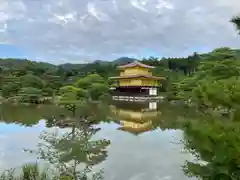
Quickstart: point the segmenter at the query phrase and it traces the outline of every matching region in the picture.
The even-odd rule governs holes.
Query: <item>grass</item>
[[[61,176],[57,175],[52,177],[51,178],[49,172],[46,170],[40,172],[38,164],[26,164],[21,167],[21,171],[20,174],[16,175],[18,173],[15,173],[15,169],[8,170],[4,172],[0,175],[0,180],[72,180],[75,178],[68,176]]]
[[[85,171],[82,172],[80,176],[77,177],[73,175],[66,175],[70,173],[65,172],[65,173],[54,173],[48,169],[40,171],[39,165],[36,163],[34,164],[28,164],[24,165],[19,169],[21,170],[20,173],[16,173],[15,170],[17,169],[12,169],[5,171],[1,174],[0,175],[0,180],[88,180],[89,178],[85,172]],[[103,179],[102,172],[101,170],[100,172],[94,173],[91,179],[92,180],[101,180]]]

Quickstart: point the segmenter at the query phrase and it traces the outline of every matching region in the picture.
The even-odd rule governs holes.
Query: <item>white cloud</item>
[[[174,9],[174,5],[170,2],[162,0],[158,0],[158,2],[156,6],[156,8],[160,9],[165,8],[170,9]]]
[[[0,43],[5,43],[9,42],[27,50],[30,52],[29,58],[34,59],[40,57],[53,63],[72,62],[76,63],[92,61],[99,59],[111,60],[118,56],[130,54],[143,57],[145,49],[149,49],[164,56],[182,56],[183,52],[196,51],[200,48],[214,48],[222,46],[240,47],[240,40],[234,27],[229,21],[232,17],[240,12],[240,0],[193,0],[186,2],[175,0],[71,0],[8,0],[0,0]]]
[[[106,14],[102,12],[98,9],[94,3],[91,2],[87,4],[88,13],[100,21],[109,21],[110,19],[110,17]]]
[[[149,11],[143,6],[147,4],[146,3],[145,1],[141,2],[138,1],[140,0],[131,0],[131,5],[136,8],[142,11],[147,12]]]

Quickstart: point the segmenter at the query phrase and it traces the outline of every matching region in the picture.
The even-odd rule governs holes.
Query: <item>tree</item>
[[[41,100],[39,99],[42,98],[42,91],[43,90],[32,87],[24,87],[26,88],[21,88],[20,93],[19,91],[18,95],[20,99],[20,101],[24,102],[33,103],[37,103]]]
[[[99,117],[106,118],[106,113],[104,117],[102,113],[103,112],[102,105],[96,106],[93,110],[91,105],[87,103],[82,106],[81,110],[83,109],[77,117],[81,117],[71,119],[71,123],[68,127],[70,126],[72,130],[69,132],[61,133],[57,131],[53,133],[47,132],[43,132],[39,138],[46,142],[38,144],[38,149],[34,150],[26,150],[31,153],[35,153],[40,157],[38,158],[46,160],[49,162],[58,170],[59,170],[60,174],[65,174],[71,177],[75,180],[80,179],[88,179],[87,175],[91,170],[92,166],[100,163],[106,159],[107,155],[107,148],[111,141],[105,139],[95,140],[92,139],[92,136],[97,133],[101,129],[94,127],[94,122],[99,122]],[[101,172],[95,174],[94,180],[98,180],[102,178]],[[61,122],[61,120],[57,120],[57,122]],[[82,165],[79,167],[77,166]]]
[[[104,80],[100,75],[96,74],[89,74],[89,75],[85,77],[78,80],[75,84],[75,86],[79,88],[88,89],[93,83],[97,83],[102,84],[104,83]]]
[[[44,87],[44,89],[42,91],[42,95],[45,96],[49,97],[54,96],[55,90],[50,87]]]
[[[88,98],[88,92],[84,89],[79,88],[69,85],[68,86],[64,86],[60,88],[60,93],[61,95],[66,96],[66,94],[67,94],[71,93],[76,95],[74,98],[77,100],[83,98]]]
[[[75,116],[76,111],[78,106],[80,106],[85,101],[88,96],[88,92],[82,89],[71,86],[66,86],[64,87],[63,87],[59,90],[63,93],[61,93],[61,98],[59,102],[59,105],[63,105],[67,110],[71,111],[73,116]]]
[[[75,84],[75,86],[79,88],[86,89],[91,85],[90,81],[85,77],[86,78],[82,78],[78,80],[77,81]]]
[[[63,82],[63,77],[54,75],[55,74],[43,74],[45,75],[41,78],[44,79],[45,83],[45,85],[44,89],[46,89],[46,92],[49,92],[49,95],[52,95],[53,92],[58,92],[59,88],[62,86]],[[51,92],[50,90],[51,88]]]
[[[191,76],[185,78],[177,84],[178,88],[177,89],[178,93],[177,91],[178,96],[186,100],[189,100],[189,98],[194,97],[194,91],[196,92],[198,88],[200,88],[202,84],[210,83],[221,80],[226,80],[230,78],[239,77],[240,75],[240,61],[236,61],[235,59],[227,59],[223,60],[219,59],[214,61],[213,60],[209,61],[203,61],[199,64],[197,72]]]
[[[108,94],[108,86],[104,85],[106,84],[95,83],[93,84],[89,87],[89,91],[90,97],[94,100],[99,100],[100,97],[106,94]]]
[[[240,173],[240,160],[239,156],[240,152],[239,148],[240,144],[239,133],[240,129],[239,122],[230,123],[217,120],[209,119],[201,119],[201,121],[190,121],[185,124],[184,129],[185,135],[184,139],[185,148],[195,155],[197,161],[187,161],[184,166],[184,170],[187,175],[191,177],[196,177],[200,179],[210,180],[214,179],[225,180],[235,180],[239,179]]]
[[[44,87],[44,81],[40,78],[36,76],[29,74],[21,77],[21,81],[22,87],[32,87],[36,88],[41,89]]]
[[[216,110],[225,114],[229,114],[229,119],[233,120],[237,120],[237,113],[239,112],[240,104],[240,79],[235,77],[231,77],[233,78],[219,80],[217,81],[204,81],[198,85],[198,87],[194,89],[193,94],[194,99],[193,100],[200,106],[204,106],[211,109]]]
[[[240,34],[240,17],[238,16],[239,17],[235,17],[231,19],[231,22],[234,23],[239,31]]]
[[[87,76],[78,80],[75,84],[76,87],[78,88],[82,88],[87,90],[88,91],[90,96],[92,100],[100,100],[100,96],[101,97],[103,98],[107,93],[108,95],[108,82],[104,81],[104,80],[100,75],[96,74],[91,74]]]
[[[240,63],[236,51],[223,47],[225,48],[219,48],[204,56],[203,61],[204,61],[198,68],[198,72],[186,80],[178,87],[188,87],[188,93],[192,98],[193,102],[199,105],[203,105],[208,110],[220,108],[224,108],[231,112],[234,115],[226,119],[222,116],[215,117],[211,115],[205,116],[199,121],[187,121],[184,127],[185,141],[185,148],[194,154],[198,161],[191,162],[187,161],[184,167],[184,170],[187,175],[196,177],[200,179],[210,180],[214,179],[225,180],[237,180],[240,176],[240,152],[239,148],[240,144],[239,134],[240,128],[239,120],[240,100]],[[231,20],[237,25],[238,30],[240,30],[240,17],[236,17]],[[193,83],[194,81],[198,83],[195,86]],[[184,88],[180,89],[183,94]]]
[[[19,85],[13,82],[11,82],[9,83],[4,85],[2,89],[2,96],[5,97],[10,97],[16,95],[20,89]]]

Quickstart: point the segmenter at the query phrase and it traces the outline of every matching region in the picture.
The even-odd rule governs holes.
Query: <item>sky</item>
[[[32,60],[49,62],[54,64],[69,63],[86,63],[98,60],[113,60],[120,57],[125,56],[140,58],[149,56],[166,57],[183,57],[191,54],[194,52],[209,52],[215,48],[224,47],[240,48],[240,38],[233,24],[228,21],[233,17],[240,14],[240,0],[127,0],[0,0],[0,57],[12,57],[27,58]]]

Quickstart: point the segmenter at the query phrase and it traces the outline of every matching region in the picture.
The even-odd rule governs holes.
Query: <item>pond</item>
[[[102,145],[106,147],[106,152],[102,154],[100,158],[95,158],[94,162],[98,161],[94,167],[96,171],[103,168],[104,174],[104,179],[109,180],[172,180],[180,180],[191,179],[184,174],[182,167],[186,160],[191,161],[195,159],[193,155],[185,150],[182,141],[184,137],[184,132],[175,125],[179,123],[179,118],[185,110],[180,106],[163,103],[152,102],[150,103],[141,103],[113,102],[107,113],[108,120],[95,123],[94,128],[101,128],[90,139],[98,140],[105,139],[110,143]],[[59,128],[54,126],[49,123],[49,117],[55,117],[62,113],[63,110],[56,107],[44,105],[35,107],[20,106],[2,105],[0,109],[0,116],[1,120],[0,127],[0,141],[1,145],[0,150],[0,170],[3,170],[15,167],[19,167],[26,163],[36,162],[37,158],[37,154],[32,154],[24,151],[24,149],[35,149],[39,148],[38,144],[42,141],[41,136],[42,132],[54,132],[58,129],[58,132],[72,132],[72,127]],[[69,147],[72,142],[67,141],[63,141],[63,146]],[[81,138],[76,140],[77,143],[82,142]],[[65,151],[61,146],[61,150]]]

